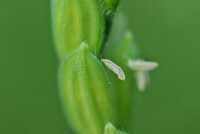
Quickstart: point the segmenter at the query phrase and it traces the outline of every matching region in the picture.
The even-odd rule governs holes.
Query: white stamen
[[[125,80],[125,75],[122,69],[120,68],[122,67],[120,67],[110,60],[108,59],[101,59],[101,60],[105,65],[105,66],[111,70],[116,74],[117,74],[119,79],[121,80]]]
[[[144,91],[147,86],[150,82],[148,71],[150,71],[158,67],[158,63],[156,62],[150,62],[138,60],[134,61],[130,60],[128,61],[128,65],[132,70],[136,71],[137,84],[138,88],[140,91]]]

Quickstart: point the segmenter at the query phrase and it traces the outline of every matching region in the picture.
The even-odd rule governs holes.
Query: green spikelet
[[[88,51],[88,46],[83,42],[79,49],[68,56],[67,57],[61,66],[59,74],[59,78],[60,94],[61,100],[64,110],[64,112],[71,126],[76,133],[83,134],[102,134],[105,125],[108,121],[114,123],[115,123],[116,114],[115,111],[114,96],[111,85],[110,86],[109,81],[103,66],[101,62],[94,55]]]
[[[60,59],[62,59],[68,54],[76,50],[80,45],[83,41],[88,43],[91,52],[96,55],[99,55],[99,51],[100,51],[104,36],[104,30],[105,24],[104,19],[105,19],[104,15],[103,4],[102,0],[52,0],[52,26],[55,45],[58,54]]]

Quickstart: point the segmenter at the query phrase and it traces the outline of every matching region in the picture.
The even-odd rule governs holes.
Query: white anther
[[[139,71],[149,71],[153,70],[158,67],[158,63],[156,62],[150,62],[139,60],[134,61],[130,60],[128,61],[128,65],[132,70]]]
[[[122,69],[120,68],[122,67],[120,67],[110,60],[108,59],[101,59],[101,60],[105,65],[105,66],[111,70],[116,74],[117,74],[119,79],[121,80],[125,80],[125,75]]]

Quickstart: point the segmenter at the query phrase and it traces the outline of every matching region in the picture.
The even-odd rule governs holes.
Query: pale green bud
[[[128,133],[121,131],[115,128],[111,123],[107,123],[105,127],[105,130],[104,134],[128,134]]]
[[[133,88],[136,83],[134,83],[134,76],[132,70],[128,67],[128,63],[129,59],[134,59],[138,57],[138,51],[136,46],[134,42],[134,38],[131,32],[123,29],[127,26],[125,26],[124,22],[120,23],[123,16],[116,16],[114,23],[113,29],[111,31],[111,35],[108,41],[108,43],[103,52],[103,58],[107,58],[111,60],[121,67],[125,73],[126,77],[125,81],[122,81],[117,78],[116,77],[114,73],[108,70],[109,75],[112,82],[117,93],[117,108],[118,116],[117,127],[121,128],[125,128],[130,131],[133,126],[132,127],[132,122],[134,97],[134,92]],[[122,35],[119,35],[118,31],[122,32],[120,34]]]

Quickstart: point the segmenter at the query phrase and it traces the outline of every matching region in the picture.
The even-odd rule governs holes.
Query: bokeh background
[[[144,58],[148,60],[154,60],[160,63],[159,69],[151,73],[151,85],[146,92],[140,95],[140,110],[137,120],[137,134],[200,134],[200,0],[125,0],[122,4],[125,13],[128,15],[130,28],[134,31],[135,38]],[[56,77],[58,64],[52,42],[50,23],[50,0],[0,0],[0,134],[69,134],[71,133],[63,116],[59,101]]]

